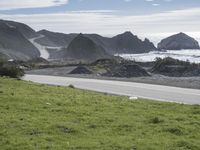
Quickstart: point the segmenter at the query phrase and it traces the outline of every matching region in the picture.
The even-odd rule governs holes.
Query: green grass
[[[5,78],[0,78],[0,149],[3,150],[87,150],[200,150],[200,105],[185,105],[142,100],[132,101],[125,97],[110,96],[93,92],[84,91],[66,87],[57,87],[35,84],[28,82]]]

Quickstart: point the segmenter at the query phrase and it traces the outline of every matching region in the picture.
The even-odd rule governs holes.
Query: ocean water
[[[200,50],[168,50],[166,51],[153,51],[148,53],[138,54],[116,54],[116,56],[119,56],[127,60],[133,60],[139,62],[151,62],[155,60],[157,58],[164,58],[169,57],[180,60],[184,61],[188,61],[194,63],[200,63]]]

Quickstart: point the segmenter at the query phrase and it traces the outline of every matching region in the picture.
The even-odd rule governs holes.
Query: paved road
[[[31,81],[39,83],[54,85],[67,86],[70,84],[74,85],[77,88],[102,92],[113,94],[122,95],[133,97],[138,97],[156,100],[163,101],[171,101],[180,103],[195,104],[200,104],[200,90],[192,89],[188,89],[173,87],[147,84],[130,82],[114,81],[108,80],[86,79],[81,78],[63,77],[51,76],[37,75],[25,75],[24,80]]]

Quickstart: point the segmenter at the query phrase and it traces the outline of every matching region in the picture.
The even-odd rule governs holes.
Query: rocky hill
[[[167,38],[162,40],[158,45],[159,50],[160,49],[167,50],[173,50],[190,49],[200,49],[199,44],[195,39],[189,36],[184,33],[181,32],[181,33],[174,35],[171,36]]]
[[[144,53],[149,52],[153,50],[156,50],[156,48],[153,43],[152,43],[147,39],[144,40],[146,41],[143,41],[136,36],[134,35],[130,32],[125,32],[125,33],[118,35],[112,38],[112,45],[114,53]]]
[[[44,37],[40,39],[39,39],[35,41],[42,45],[49,46],[65,47],[69,47],[68,46],[70,43],[78,34],[69,34],[59,33],[53,32],[46,30],[43,30],[39,31],[36,33],[44,35]]]
[[[18,22],[11,21],[5,20],[0,20],[0,24],[3,23],[4,23],[11,27],[15,28],[23,35],[28,39],[31,38],[38,36],[39,35],[35,32],[36,31],[32,29],[32,28],[25,24]]]
[[[157,50],[153,43],[146,39],[143,41],[136,36],[134,35],[130,32],[125,32],[125,33],[115,36],[111,38],[101,36],[97,34],[84,34],[84,36],[89,38],[90,39],[95,43],[105,49],[106,52],[113,55],[113,54],[120,53],[145,53],[153,50]],[[38,39],[37,42],[43,45],[50,46],[68,47],[70,43],[78,34],[67,34],[51,32],[46,30],[42,30],[37,33],[44,35],[45,37],[41,39]]]
[[[111,57],[102,47],[96,44],[90,39],[89,38],[84,36],[83,34],[79,34],[78,36],[73,39],[67,48],[65,48],[61,51],[60,51],[56,54],[55,54],[57,58],[61,58],[69,60],[85,61],[89,61],[90,62],[94,61],[98,59],[104,58],[108,58]]]
[[[22,31],[23,29],[19,27],[21,25],[15,25],[18,24],[14,22],[4,21],[1,20],[0,23],[0,52],[5,55],[9,58],[15,59],[26,60],[33,58],[39,57],[40,55],[40,54],[37,48],[33,45],[29,41],[26,37],[30,33],[26,33],[27,35],[25,36]],[[25,28],[24,31],[26,30]],[[29,36],[31,36],[30,34]]]

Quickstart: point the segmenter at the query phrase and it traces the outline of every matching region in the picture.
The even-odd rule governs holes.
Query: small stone
[[[138,97],[129,97],[129,100],[138,100]]]
[[[51,103],[46,103],[46,105],[51,105]]]

